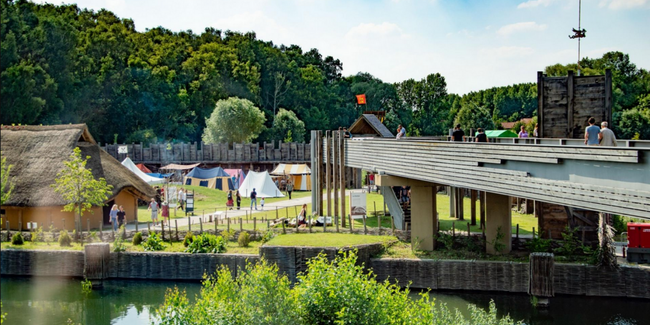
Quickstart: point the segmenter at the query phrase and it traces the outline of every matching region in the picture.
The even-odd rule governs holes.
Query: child
[[[264,197],[261,197],[260,202],[261,208],[263,211],[265,201]]]

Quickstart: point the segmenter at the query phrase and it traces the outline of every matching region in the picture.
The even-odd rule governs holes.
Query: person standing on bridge
[[[617,145],[616,138],[614,132],[610,129],[608,127],[608,122],[604,121],[601,124],[601,129],[599,135],[598,133],[598,138],[600,142],[600,146],[612,146],[616,147]]]
[[[453,133],[452,132],[452,137],[453,141],[462,142],[466,141],[465,140],[465,134],[463,130],[461,130],[461,128],[460,124],[457,124]]]
[[[404,127],[401,124],[398,126],[396,139],[400,139],[404,137],[405,137],[405,132],[406,132]]]
[[[596,123],[596,122],[594,117],[590,117],[588,121],[588,122],[590,126],[586,127],[585,132],[585,139],[584,143],[589,146],[598,146],[599,144],[599,140],[600,128],[594,124]]]
[[[518,137],[521,138],[528,138],[528,132],[526,130],[524,125],[523,124],[520,128],[520,132],[518,133]]]
[[[488,142],[487,139],[487,137],[482,128],[478,128],[478,133],[475,139],[475,142]]]

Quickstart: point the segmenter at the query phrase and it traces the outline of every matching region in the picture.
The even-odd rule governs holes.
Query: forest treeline
[[[342,76],[343,62],[313,49],[306,51],[295,45],[287,46],[257,39],[255,33],[241,33],[210,28],[199,34],[190,31],[172,32],[161,27],[138,33],[132,20],[119,18],[109,11],[91,11],[72,5],[35,4],[27,1],[2,0],[0,77],[1,81],[0,124],[37,124],[86,123],[99,142],[200,141],[217,101],[233,97],[249,100],[264,113],[266,130],[260,133],[258,141],[283,140],[288,135],[273,131],[275,114],[293,112],[307,130],[336,128],[350,125],[365,109],[386,111],[386,125],[394,131],[398,124],[405,125],[409,135],[443,135],[455,123],[468,127],[497,128],[502,121],[513,121],[537,115],[537,92],[535,83],[518,84],[459,95],[448,93],[445,77],[435,72],[418,81],[411,79],[397,83],[387,83],[367,73]],[[598,59],[583,59],[584,74],[603,74],[605,69],[612,68],[614,77],[614,126],[620,136],[650,139],[650,74],[631,63],[629,56],[619,52],[611,52]],[[545,68],[548,75],[564,75],[576,65],[557,65]],[[356,106],[355,94],[366,94],[368,105]]]

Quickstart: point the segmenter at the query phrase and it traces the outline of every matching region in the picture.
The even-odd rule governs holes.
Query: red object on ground
[[[650,223],[627,223],[628,231],[628,239],[629,243],[628,247],[633,248],[650,248]]]

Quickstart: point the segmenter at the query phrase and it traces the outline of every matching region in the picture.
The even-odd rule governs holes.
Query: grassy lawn
[[[227,196],[227,192],[215,189],[211,189],[205,187],[188,185],[182,187],[190,191],[194,190],[195,196],[195,205],[194,214],[197,215],[214,211],[226,209]],[[140,206],[138,209],[138,218],[139,222],[146,222],[151,221],[151,212],[147,210],[147,206]],[[306,191],[294,191],[292,194],[292,198],[300,198],[310,196],[312,192]],[[176,215],[174,215],[174,210],[171,208],[170,213],[172,219],[185,217],[185,214],[183,210],[177,210]],[[280,198],[265,198],[265,204],[288,200],[288,196]],[[250,207],[250,198],[246,197],[242,197],[241,207]],[[259,205],[259,198],[258,200],[258,207]]]
[[[529,258],[528,254],[518,255],[511,254],[501,255],[489,255],[482,253],[470,252],[466,250],[451,250],[419,251],[414,251],[409,243],[398,242],[388,247],[378,258],[400,258],[423,259],[439,259],[468,260],[472,259],[481,260],[507,261],[522,262],[526,262]]]
[[[320,233],[312,234],[303,233],[299,234],[294,234],[278,235],[265,244],[271,246],[297,246],[320,247],[337,247],[337,248],[355,245],[377,243],[385,243],[397,241],[397,238],[393,236],[375,236],[335,233]]]
[[[452,225],[458,231],[467,231],[467,223],[470,222],[471,198],[464,198],[464,204],[465,220],[461,221],[455,218],[450,218],[449,201],[449,196],[442,194],[437,194],[437,207],[441,231],[447,231],[452,229]],[[372,193],[367,194],[367,207],[369,211],[369,215],[366,221],[367,227],[377,227],[377,219],[374,208],[376,206],[381,219],[381,226],[387,228],[391,228],[391,220],[390,216],[386,217],[383,216],[383,198],[380,194]],[[516,225],[519,224],[519,234],[531,234],[533,227],[538,229],[538,220],[531,214],[521,214],[512,210],[512,233],[514,234],[516,230]],[[477,225],[469,227],[472,232],[481,232],[480,225],[480,203],[476,201]],[[363,227],[363,219],[355,219],[355,227]]]
[[[71,247],[61,247],[58,243],[48,243],[39,242],[35,243],[26,241],[23,245],[11,245],[11,243],[6,242],[0,243],[0,250],[11,249],[36,250],[71,250],[82,251],[84,248],[79,244],[73,242]],[[228,241],[226,253],[249,254],[259,254],[259,246],[261,246],[261,242],[257,241],[251,241],[248,247],[239,247],[237,241]],[[172,244],[165,242],[165,250],[159,252],[184,252],[186,248],[184,246],[182,242],[172,242]],[[134,245],[129,241],[125,241],[124,244],[127,248],[127,252],[144,252],[142,245]],[[179,232],[179,239],[182,240],[185,234]]]

